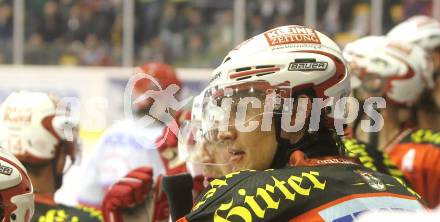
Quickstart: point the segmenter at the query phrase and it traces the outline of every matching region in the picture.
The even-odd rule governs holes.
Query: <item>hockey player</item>
[[[67,158],[73,163],[78,153],[77,136],[77,124],[69,112],[69,108],[64,105],[59,104],[51,97],[47,94],[39,92],[28,92],[22,91],[10,94],[1,106],[0,117],[0,138],[2,147],[12,153],[23,163],[27,170],[30,178],[33,184],[35,197],[35,213],[32,221],[103,221],[100,212],[70,207],[55,203],[54,198],[54,194],[61,186]]]
[[[0,215],[1,221],[8,222],[14,221],[15,222],[30,222],[34,212],[34,198],[32,184],[24,166],[10,153],[5,150],[0,148],[0,188],[1,206]]]
[[[213,148],[210,155],[220,155],[226,151],[229,155],[226,163],[215,162],[206,164],[229,164],[234,172],[211,182],[209,187],[201,194],[190,213],[178,221],[319,221],[352,220],[362,212],[378,209],[397,209],[416,211],[424,208],[417,194],[396,178],[372,171],[360,165],[355,159],[344,156],[344,148],[339,137],[343,121],[343,103],[332,103],[348,95],[350,88],[346,64],[337,45],[326,36],[315,30],[300,26],[284,26],[267,31],[244,42],[232,50],[225,58],[223,62],[214,72],[209,86],[205,93],[204,116],[199,127],[188,138],[194,137],[198,146],[188,146],[186,154],[187,160],[203,162],[192,157],[200,153],[202,149]],[[218,110],[222,110],[224,115],[218,115]],[[211,143],[217,146],[204,146]]]
[[[392,41],[383,37],[367,37],[353,42],[351,48],[368,47],[369,53],[364,54],[361,59],[352,59],[359,71],[352,73],[363,82],[356,91],[366,96],[383,96],[387,102],[387,107],[381,110],[384,127],[378,133],[378,143],[368,145],[388,153],[391,159],[404,174],[405,178],[410,184],[427,202],[429,207],[436,207],[440,200],[440,192],[436,184],[440,183],[440,166],[438,162],[440,158],[440,150],[432,144],[422,142],[419,138],[424,138],[420,133],[426,131],[418,128],[415,112],[415,108],[421,98],[423,90],[430,84],[427,80],[431,72],[424,52],[420,47],[392,39]]]
[[[167,140],[158,147],[160,152],[166,151],[166,153],[175,155],[161,155],[163,162],[172,162],[173,167],[168,169],[165,175],[156,174],[151,167],[147,166],[140,167],[133,170],[113,184],[107,191],[103,200],[102,207],[105,221],[114,222],[145,220],[155,222],[168,221],[170,216],[170,211],[167,199],[164,192],[161,187],[163,176],[167,176],[190,172],[193,177],[193,193],[195,198],[199,195],[207,181],[208,178],[216,178],[224,175],[225,170],[229,170],[227,164],[222,164],[223,168],[218,165],[209,165],[197,163],[186,163],[176,155],[178,146],[177,135],[168,132],[166,128],[162,137]],[[185,129],[189,119],[197,120],[201,120],[202,112],[202,96],[196,96],[193,101],[193,105],[191,117],[187,111],[179,112],[175,116],[179,123],[184,124],[180,127]],[[199,158],[220,158],[203,153]],[[165,156],[172,156],[173,158],[167,160],[163,158]],[[144,213],[140,213],[140,218],[138,215],[143,209]],[[193,139],[191,144],[194,145]]]
[[[429,143],[439,145],[440,141],[436,141],[434,138],[440,136],[439,129],[440,131],[440,80],[439,76],[440,70],[440,22],[430,17],[422,15],[417,15],[408,19],[394,27],[386,36],[392,39],[395,39],[416,45],[423,48],[428,52],[428,56],[432,64],[433,73],[429,73],[425,78],[428,84],[423,96],[423,99],[418,106],[418,127],[426,130],[418,132],[420,140],[416,141],[417,142]]]
[[[220,179],[213,180],[194,206],[193,212],[181,221],[240,220],[278,221],[293,218],[300,220],[318,220],[351,219],[360,213],[369,209],[390,208],[413,210],[420,209],[421,205],[415,201],[409,206],[396,196],[416,200],[418,195],[399,180],[361,167],[356,160],[342,156],[335,156],[344,151],[333,124],[341,123],[341,116],[334,117],[335,108],[324,110],[321,116],[317,130],[307,129],[313,121],[311,117],[311,105],[300,107],[294,113],[287,108],[287,118],[279,102],[281,98],[284,104],[295,103],[289,107],[298,107],[296,100],[306,99],[309,103],[314,95],[327,96],[340,98],[349,91],[345,67],[338,48],[333,42],[318,32],[303,27],[291,26],[272,30],[246,41],[227,56],[223,65],[215,71],[210,86],[202,95],[208,103],[203,105],[201,122],[197,117],[189,130],[180,129],[183,134],[179,139],[179,155],[187,160],[192,165],[206,165],[205,169],[219,166],[216,173],[252,169],[248,171],[231,173]],[[281,44],[274,48],[275,52],[258,48],[264,44],[267,49],[272,36],[290,33],[291,37],[283,36],[273,42],[295,39],[287,45]],[[306,39],[314,39],[314,42],[295,42],[297,32],[311,34]],[[329,183],[334,184],[326,195],[324,187],[319,194],[311,195],[311,190]],[[293,120],[293,125],[305,123],[306,127],[298,131],[289,131]],[[125,198],[124,205],[129,206],[140,201],[133,198]],[[356,203],[363,202],[363,197],[383,204]],[[281,65],[283,56],[290,59],[288,66]],[[313,47],[320,44],[319,50],[312,51],[306,47]],[[294,119],[297,114],[306,111],[305,116]],[[295,93],[295,83],[303,86]],[[343,212],[349,206],[356,212]],[[399,188],[401,196],[393,192],[398,191],[388,187]],[[284,53],[278,51],[289,50],[289,44],[293,52]],[[383,185],[385,179],[393,184]],[[320,184],[319,176],[326,178]],[[342,180],[354,186],[345,186]],[[346,176],[333,174],[340,171]],[[304,169],[317,171],[304,173]],[[206,175],[214,175],[210,169]],[[269,168],[276,170],[257,171]],[[258,127],[249,130],[250,125]],[[266,65],[252,64],[262,62]],[[328,182],[333,179],[340,182]],[[236,59],[242,55],[241,61]],[[291,168],[284,165],[296,166]],[[317,196],[322,197],[318,202]]]
[[[414,126],[416,121],[413,117],[414,107],[420,96],[422,88],[426,88],[426,81],[413,81],[406,84],[403,79],[398,82],[393,80],[396,76],[403,75],[405,64],[408,64],[417,74],[414,78],[422,77],[430,74],[428,61],[424,58],[425,54],[423,50],[417,46],[413,47],[407,43],[395,40],[391,41],[383,36],[368,36],[347,44],[343,51],[344,57],[350,65],[353,94],[359,100],[359,114],[351,127],[352,135],[344,139],[344,143],[349,155],[359,157],[365,167],[400,178],[400,179],[405,180],[401,171],[397,169],[387,155],[379,147],[379,137],[380,130],[371,130],[369,124],[360,123],[363,122],[368,123],[365,118],[370,118],[363,111],[363,107],[367,98],[380,95],[390,100],[390,97],[385,94],[391,94],[391,102],[395,96],[402,100],[399,104],[406,104],[401,106],[401,112],[408,112],[407,117],[400,122],[408,127],[411,125]],[[406,48],[410,48],[411,57],[399,53]],[[381,88],[385,84],[380,82],[389,81],[387,92]],[[406,90],[407,87],[411,87],[421,90],[416,90],[408,91],[406,94],[401,92]],[[396,59],[390,58],[387,53],[401,55]],[[371,83],[375,81],[380,83],[375,89],[371,88]],[[373,72],[377,78],[375,79],[366,73]],[[362,76],[362,82],[358,76]],[[406,87],[400,87],[404,83]],[[378,77],[383,78],[378,81]],[[395,105],[395,102],[390,105]],[[381,61],[385,63],[380,64]]]
[[[162,189],[162,182],[163,176],[168,176],[188,172],[185,163],[177,157],[177,136],[172,133],[168,133],[170,130],[166,128],[163,135],[157,139],[159,141],[165,137],[165,142],[158,145],[157,152],[162,152],[161,159],[168,166],[166,172],[162,174],[154,172],[153,168],[149,166],[142,166],[132,170],[123,177],[110,186],[106,193],[102,204],[102,208],[105,221],[112,222],[123,222],[123,211],[141,205],[146,206],[144,210],[147,211],[141,220],[154,222],[169,221],[169,208],[166,196]],[[190,119],[190,112],[186,111],[177,112],[175,116],[179,123],[184,121]],[[195,186],[194,191],[198,193],[201,191],[203,178],[194,177]],[[127,214],[132,218],[133,211],[129,211]],[[145,204],[143,204],[146,199],[148,199]]]
[[[128,92],[132,92],[130,96],[132,101],[132,116],[128,116],[124,119],[115,123],[107,129],[100,139],[96,148],[92,153],[90,158],[86,163],[83,168],[85,180],[83,185],[81,185],[79,195],[79,202],[84,205],[100,208],[105,192],[109,186],[128,173],[129,171],[142,166],[148,166],[154,170],[155,175],[163,175],[168,171],[177,167],[179,165],[169,159],[175,156],[174,151],[167,149],[159,149],[156,144],[156,140],[161,137],[166,124],[158,120],[170,117],[163,114],[170,114],[174,112],[172,109],[170,113],[161,113],[162,108],[166,108],[164,98],[146,98],[145,95],[150,92],[158,92],[172,86],[181,87],[182,83],[178,78],[174,69],[168,65],[160,62],[151,62],[139,67],[136,74],[140,77],[130,83]],[[146,124],[140,120],[147,118],[150,120]]]

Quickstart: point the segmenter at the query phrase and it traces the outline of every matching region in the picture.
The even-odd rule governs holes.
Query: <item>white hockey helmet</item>
[[[0,213],[0,219],[4,222],[30,222],[34,212],[34,198],[32,184],[23,165],[12,154],[1,148],[0,149],[0,196],[1,200]]]
[[[359,87],[361,84],[361,82],[355,73],[359,72],[360,66],[366,62],[368,55],[373,51],[374,53],[375,48],[370,46],[372,46],[380,44],[384,41],[385,37],[383,36],[369,36],[362,38],[350,43],[346,44],[342,52],[344,59],[348,62],[351,83],[351,87],[354,89]]]
[[[335,121],[344,121],[344,116],[335,114],[334,102],[338,99],[350,95],[350,83],[347,73],[347,67],[340,50],[336,43],[322,33],[310,28],[294,25],[289,25],[275,28],[247,40],[240,44],[229,52],[220,66],[214,70],[208,87],[201,94],[203,98],[198,98],[203,104],[201,109],[192,117],[201,118],[201,129],[187,134],[188,139],[192,136],[196,143],[208,141],[212,147],[221,146],[221,142],[214,141],[218,132],[222,130],[223,123],[229,124],[225,119],[232,115],[232,111],[224,109],[222,102],[231,99],[235,102],[245,101],[246,97],[259,99],[260,106],[248,106],[244,117],[245,121],[253,121],[267,113],[281,114],[285,111],[278,101],[293,98],[300,94],[307,93],[314,98],[320,98],[324,100],[323,118],[322,125],[328,128],[335,128]],[[221,148],[210,154],[216,162],[209,164],[222,164],[230,160]],[[197,152],[186,152],[187,160],[191,160],[192,153],[197,155]],[[287,150],[280,151],[283,160],[288,154]],[[284,162],[275,158],[273,162]],[[341,106],[339,110],[343,110],[346,108]],[[206,163],[206,160],[198,160]]]
[[[14,92],[8,96],[1,106],[0,113],[0,139],[2,147],[14,154],[20,161],[27,163],[42,163],[50,161],[57,155],[58,151],[61,147],[67,150],[67,154],[74,160],[79,150],[77,136],[78,123],[69,115],[68,110],[64,112],[60,112],[60,108],[48,94],[40,92],[31,92],[21,91],[19,92]]]
[[[228,53],[221,65],[214,70],[207,92],[212,94],[212,89],[227,86],[237,86],[251,83],[262,84],[266,94],[278,91],[289,92],[278,95],[290,97],[305,89],[313,91],[314,97],[323,99],[332,98],[337,99],[350,95],[350,82],[347,73],[347,66],[340,49],[334,41],[318,31],[311,28],[295,25],[288,25],[275,28],[249,39],[240,44]],[[329,127],[333,126],[333,109],[327,109],[324,119]],[[335,102],[328,99],[328,103]],[[252,86],[253,90],[257,89]]]
[[[429,65],[426,53],[422,48],[411,44],[386,38],[366,37],[351,43],[351,46],[368,46],[369,50],[363,50],[362,59],[352,59],[350,62],[354,63],[358,70],[353,73],[362,83],[360,87],[375,96],[385,96],[392,102],[402,105],[412,106],[416,102],[426,86],[427,82],[424,77],[424,73]],[[351,50],[356,47],[350,47]]]
[[[440,22],[435,19],[428,16],[422,15],[418,15],[410,18],[399,24],[389,31],[390,32],[386,35],[390,38],[395,39],[406,42],[415,44],[427,50],[433,50],[436,48],[440,47]]]
[[[345,58],[347,62],[356,62],[366,57],[366,55],[371,54],[369,53],[374,52],[375,48],[370,46],[372,46],[377,45],[382,43],[386,37],[384,36],[366,36],[355,41],[348,43],[344,48],[342,52],[344,57]]]

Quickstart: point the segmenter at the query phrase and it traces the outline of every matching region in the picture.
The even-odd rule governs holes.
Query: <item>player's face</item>
[[[218,140],[228,144],[225,152],[227,152],[232,171],[236,171],[248,169],[255,170],[264,170],[270,168],[273,159],[277,148],[277,143],[273,123],[269,130],[262,130],[263,114],[264,110],[263,105],[259,108],[253,108],[251,104],[249,103],[246,108],[246,114],[240,116],[239,112],[237,110],[237,102],[232,107],[227,130],[219,130],[217,138]],[[247,127],[252,122],[256,125],[255,129],[249,130],[244,130],[240,125]]]

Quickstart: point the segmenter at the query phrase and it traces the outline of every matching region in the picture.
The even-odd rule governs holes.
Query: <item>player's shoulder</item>
[[[384,152],[375,147],[360,140],[353,138],[344,138],[343,141],[346,151],[347,155],[350,157],[354,157],[358,158],[362,165],[367,168],[371,169],[371,170],[387,174],[405,180],[402,173],[390,159],[387,153]]]
[[[408,130],[408,132],[405,137],[401,140],[401,144],[407,143],[420,144],[430,144],[437,147],[437,148],[440,147],[440,132],[438,131],[433,130],[429,129],[415,129],[411,130]]]
[[[370,155],[370,152],[373,151],[378,151],[377,147],[373,147],[369,144],[365,142],[355,138],[344,138],[342,141],[346,150],[347,154],[352,157],[358,157],[366,155]]]
[[[363,166],[364,166],[375,171],[379,171],[377,164],[383,161],[383,156],[382,152],[377,149],[372,147],[368,144],[364,142],[354,138],[344,138],[343,140],[344,146],[346,150],[346,154],[350,157],[355,157],[359,159]]]

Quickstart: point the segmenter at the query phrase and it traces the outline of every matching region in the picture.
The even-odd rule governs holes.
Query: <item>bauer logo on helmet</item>
[[[323,71],[327,69],[328,65],[328,63],[326,62],[317,62],[316,59],[295,59],[295,61],[289,64],[288,70],[291,71]]]

